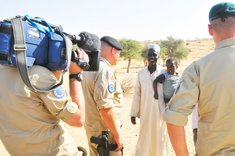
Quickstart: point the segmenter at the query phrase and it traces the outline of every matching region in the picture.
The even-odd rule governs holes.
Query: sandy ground
[[[123,115],[124,120],[122,132],[123,133],[124,151],[124,155],[127,156],[133,156],[133,154],[138,137],[139,124],[139,120],[137,120],[137,124],[136,125],[132,125],[130,121],[130,117],[129,114],[131,105],[131,101],[133,96],[133,92],[132,87],[138,71],[142,68],[143,68],[144,63],[142,62],[133,62],[131,66],[132,66],[130,73],[126,73],[126,69],[127,63],[126,61],[120,61],[119,65],[115,67],[116,72],[117,70],[117,75],[121,82],[125,83],[126,85],[131,87],[127,89],[127,94],[125,95],[124,104],[124,117]],[[211,40],[206,39],[206,40],[187,41],[187,47],[191,50],[189,55],[187,59],[180,62],[179,73],[183,73],[182,72],[187,65],[188,65],[193,61],[203,56],[213,49],[213,44],[212,40]],[[77,145],[84,147],[88,150],[87,140],[85,132],[86,131],[82,128],[75,128],[68,126],[68,128],[75,141]],[[187,143],[190,154],[190,156],[194,156],[194,148],[192,135],[191,122],[191,116],[189,116],[189,120],[188,125],[184,128],[186,128],[186,131]],[[0,156],[9,156],[4,147],[0,140]],[[168,156],[173,156],[175,155],[171,147],[171,152]],[[161,60],[159,63],[162,64]]]

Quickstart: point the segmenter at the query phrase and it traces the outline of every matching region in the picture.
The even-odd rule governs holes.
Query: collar
[[[104,62],[106,64],[112,68],[112,65],[108,62],[109,61],[104,58],[105,57],[100,57],[100,61]]]
[[[218,49],[230,46],[235,46],[235,38],[230,38],[223,40],[217,43],[215,49]]]

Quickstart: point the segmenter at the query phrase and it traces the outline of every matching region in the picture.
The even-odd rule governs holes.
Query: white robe
[[[192,129],[197,129],[198,127],[198,104],[196,104],[194,110],[193,108],[192,117]]]
[[[165,70],[161,66],[157,66],[157,70],[153,73],[151,75],[147,68],[142,69],[138,74],[136,82],[134,96],[131,109],[131,116],[140,117],[140,122],[139,137],[136,146],[135,152],[135,156],[165,156],[169,155],[168,152],[168,137],[166,129],[165,122],[161,118],[161,110],[160,110],[162,106],[159,106],[158,100],[154,99],[153,80],[160,74]],[[158,85],[159,95],[159,100],[162,99],[163,101],[163,97],[162,85]]]

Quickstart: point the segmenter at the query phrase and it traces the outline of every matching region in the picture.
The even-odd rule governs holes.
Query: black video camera
[[[89,62],[87,62],[83,59],[78,58],[77,55],[76,51],[72,51],[71,61],[76,62],[80,68],[81,67],[83,70],[88,71],[98,71],[99,67],[100,49],[100,40],[98,36],[97,35],[86,32],[81,32],[78,36],[66,34],[66,36],[68,36],[74,45],[76,44],[79,48],[83,49],[87,54],[89,58]]]

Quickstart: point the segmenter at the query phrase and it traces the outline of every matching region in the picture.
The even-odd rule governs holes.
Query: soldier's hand
[[[136,123],[136,117],[131,117],[131,123],[135,125]]]
[[[119,151],[123,149],[123,144],[122,140],[120,136],[114,136],[114,142],[116,143],[117,147],[115,150],[115,151]]]

